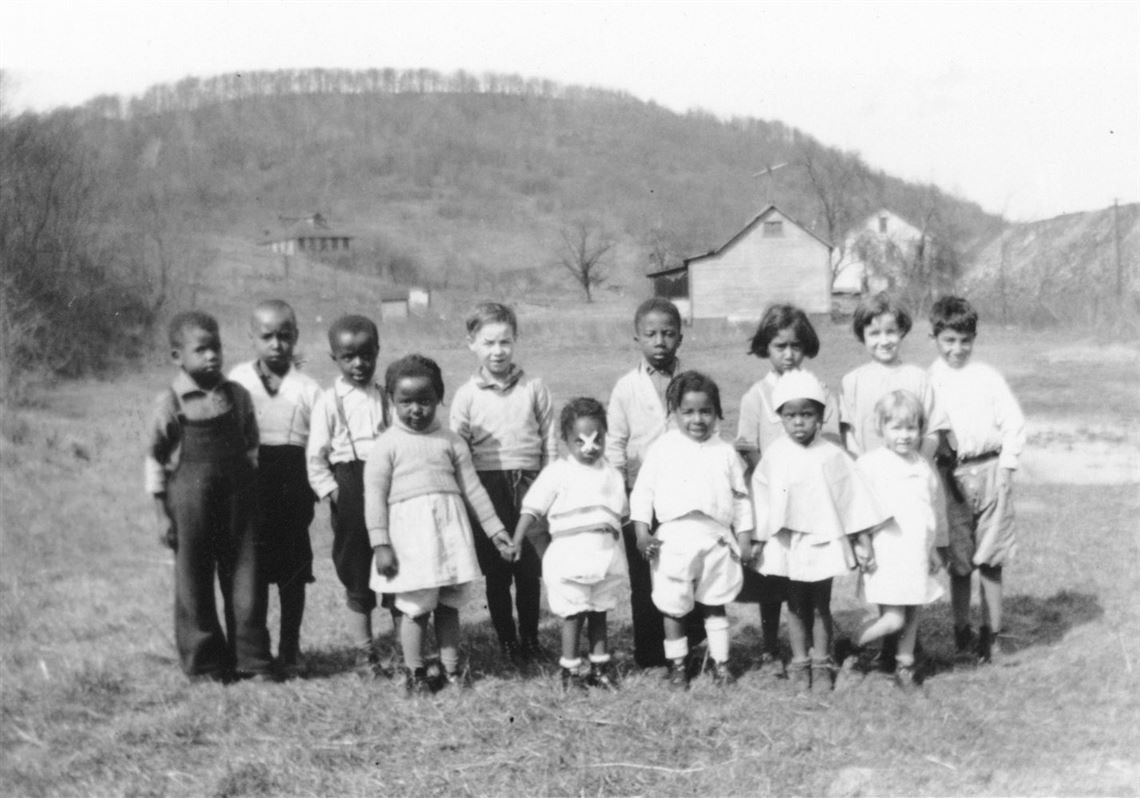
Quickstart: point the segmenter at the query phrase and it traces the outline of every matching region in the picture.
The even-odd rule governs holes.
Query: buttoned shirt
[[[321,392],[320,386],[314,379],[292,367],[283,375],[267,375],[259,369],[259,361],[251,361],[237,365],[228,375],[231,380],[240,384],[250,393],[256,413],[261,446],[291,445],[305,447],[308,440],[313,410]],[[272,394],[266,384],[266,378],[272,376],[276,388]]]
[[[374,383],[362,388],[353,384],[342,376],[338,376],[332,385],[321,393],[314,406],[306,456],[309,482],[314,492],[320,498],[330,495],[337,487],[331,465],[357,460],[366,461],[374,441],[387,426],[386,405],[383,389]]]
[[[146,491],[151,494],[164,494],[169,477],[178,467],[181,451],[182,427],[179,416],[192,421],[205,421],[224,415],[232,409],[237,413],[238,426],[242,432],[244,447],[251,464],[256,466],[259,437],[255,413],[250,395],[240,384],[223,378],[212,390],[203,388],[181,369],[174,380],[170,389],[159,394],[155,399],[148,436],[148,446],[144,464],[144,481]]]
[[[1001,374],[987,364],[971,361],[956,370],[939,358],[929,368],[930,380],[939,404],[948,417],[959,457],[974,457],[1000,451],[999,466],[1016,470],[1025,439],[1025,418],[1017,401]]]
[[[584,464],[565,456],[550,464],[541,472],[527,492],[522,503],[522,511],[538,517],[546,517],[552,537],[583,530],[610,529],[618,533],[628,518],[628,502],[622,478],[616,470],[602,459],[592,464]]]

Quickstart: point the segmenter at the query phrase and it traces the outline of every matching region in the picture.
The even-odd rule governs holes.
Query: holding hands
[[[391,578],[397,575],[399,570],[399,564],[395,552],[390,544],[383,544],[373,547],[375,567],[378,574],[387,578]]]

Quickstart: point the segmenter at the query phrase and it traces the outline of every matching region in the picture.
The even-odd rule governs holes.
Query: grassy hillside
[[[721,120],[700,112],[679,114],[618,92],[569,88],[510,76],[486,76],[474,82],[454,76],[393,75],[386,83],[382,72],[333,74],[317,70],[300,73],[258,73],[227,84],[229,76],[157,87],[130,102],[98,97],[81,111],[89,140],[124,187],[159,199],[162,210],[188,220],[196,230],[255,238],[276,225],[277,216],[319,211],[362,236],[357,266],[368,270],[393,252],[409,256],[424,279],[438,285],[477,285],[498,273],[552,287],[569,285],[553,264],[562,225],[588,217],[617,242],[611,269],[615,283],[630,284],[646,269],[650,237],[666,242],[670,257],[698,254],[724,242],[769,199],[826,237],[827,220],[805,169],[794,165],[759,180],[752,175],[767,165],[801,159],[808,150],[860,171],[861,181],[843,198],[853,216],[884,204],[905,213],[928,200],[930,188],[908,184],[865,167],[855,154],[836,153],[782,122],[751,119]],[[964,238],[974,238],[997,221],[972,203],[939,195]]]

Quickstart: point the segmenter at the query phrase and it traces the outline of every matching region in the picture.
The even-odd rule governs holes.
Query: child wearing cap
[[[779,378],[773,391],[773,404],[787,432],[765,451],[750,480],[755,512],[754,565],[762,575],[788,577],[789,637],[793,655],[788,674],[795,689],[831,690],[836,669],[830,654],[832,630],[830,599],[833,578],[870,561],[870,531],[886,520],[852,460],[840,447],[820,436],[827,393],[819,380],[808,372],[790,371]]]

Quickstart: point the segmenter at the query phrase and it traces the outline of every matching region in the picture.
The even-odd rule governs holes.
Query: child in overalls
[[[169,337],[173,362],[181,369],[171,387],[157,398],[146,462],[146,487],[155,499],[161,541],[175,551],[175,635],[182,669],[193,681],[228,681],[231,677],[275,680],[266,622],[266,592],[258,573],[255,530],[256,511],[255,470],[259,436],[249,392],[223,377],[220,335],[216,319],[200,311],[179,314],[170,322]],[[224,605],[225,633],[218,621],[215,600],[215,572],[219,581]]]

